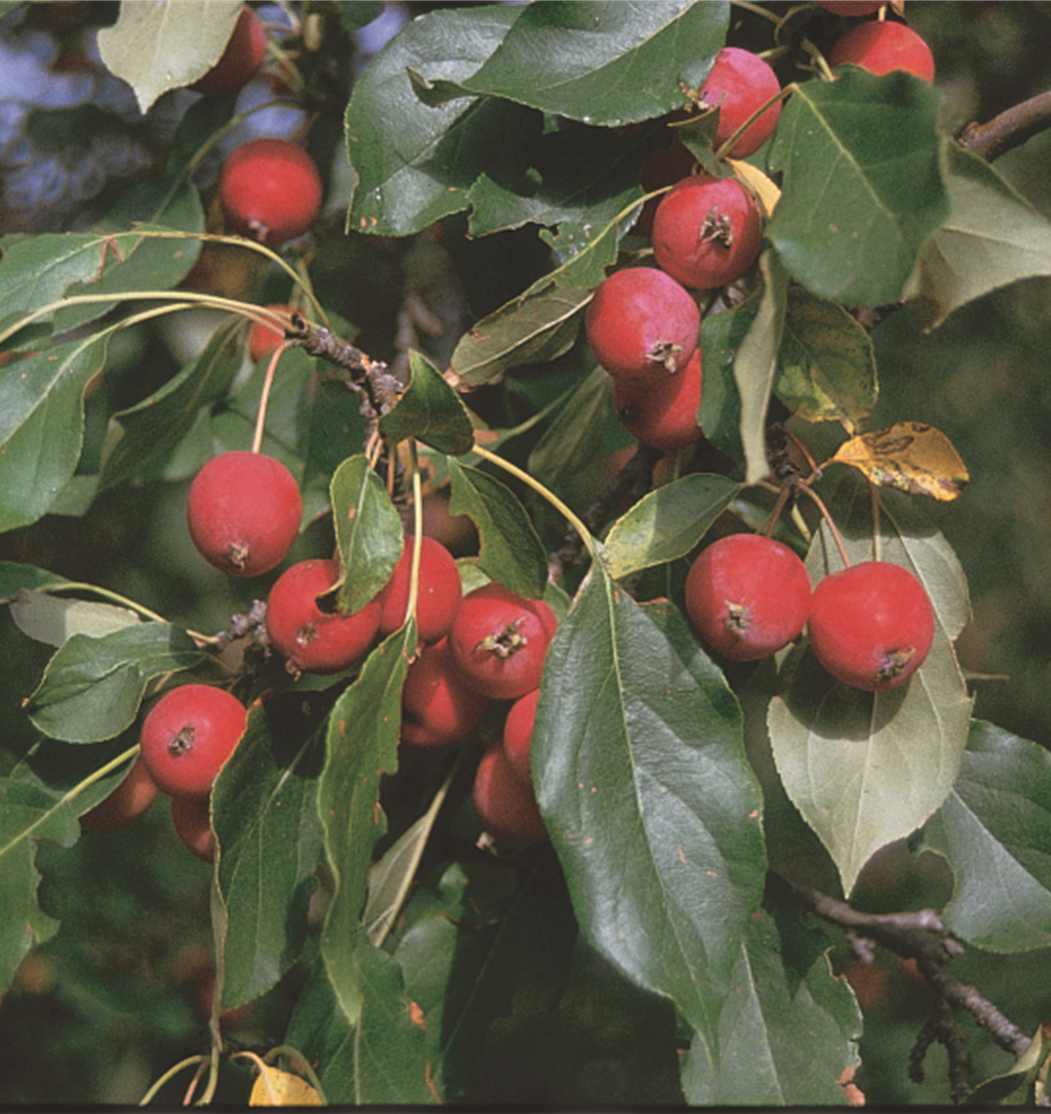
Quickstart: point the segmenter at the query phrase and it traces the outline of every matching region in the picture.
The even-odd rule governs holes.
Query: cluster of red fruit
[[[730,660],[744,662],[769,657],[799,637],[806,625],[810,647],[820,664],[838,680],[863,691],[886,691],[902,685],[922,665],[932,645],[936,618],[926,591],[916,576],[900,565],[881,561],[863,562],[824,577],[813,591],[808,572],[799,557],[787,546],[761,535],[739,534],[720,539],[703,550],[692,565],[686,581],[685,606],[692,624],[709,646]]]

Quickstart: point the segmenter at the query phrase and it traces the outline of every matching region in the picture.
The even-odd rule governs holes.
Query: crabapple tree
[[[37,73],[39,98],[12,103],[0,203],[12,231],[0,240],[0,628],[7,681],[0,716],[0,1026],[13,1102],[439,1104],[623,1102],[739,1106],[1047,1101],[1051,913],[1046,556],[1046,364],[1051,238],[1043,158],[1050,115],[1039,5],[998,5],[569,0],[523,5],[162,3],[0,5],[0,45]],[[97,1096],[59,1090],[101,1079]],[[66,184],[77,151],[92,164]]]

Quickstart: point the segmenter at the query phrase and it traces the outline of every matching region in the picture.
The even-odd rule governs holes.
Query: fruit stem
[[[257,417],[250,451],[255,455],[260,452],[263,437],[268,401],[276,371],[277,365],[281,356],[291,345],[287,341],[283,341],[274,351],[270,357],[262,389]]]
[[[873,542],[874,560],[880,561],[882,552],[882,539],[880,531],[880,515],[881,503],[879,493],[875,486],[869,485],[873,519]]]
[[[826,59],[819,49],[808,39],[804,37],[800,42],[805,51],[810,54],[814,61],[816,70],[826,81],[831,82],[834,78]]]
[[[195,1064],[202,1066],[207,1062],[208,1058],[205,1054],[196,1054],[172,1066],[151,1086],[139,1103],[140,1107],[148,1105],[159,1090],[172,1078],[186,1068]]]
[[[850,568],[852,563],[846,551],[839,532],[826,505],[818,495],[805,483],[796,484],[796,489],[806,492],[808,496],[817,503],[828,526],[843,562],[845,568]]]
[[[784,485],[781,489],[774,507],[770,514],[764,534],[768,539],[772,538],[781,514],[784,507],[792,493],[792,489],[790,485]]]
[[[413,496],[413,546],[410,576],[410,589],[404,621],[408,622],[410,618],[415,619],[418,600],[420,564],[422,549],[423,523],[422,508],[422,486],[415,440],[409,440],[408,451],[411,473]]]
[[[731,6],[747,11],[764,18],[774,23],[775,25],[780,23],[780,18],[775,14],[765,9],[758,4],[749,2],[749,0],[731,0]]]
[[[594,561],[597,557],[595,540],[580,518],[561,500],[536,479],[512,463],[480,446],[476,440],[473,452],[481,457],[508,472],[534,490],[563,516],[580,536]]]

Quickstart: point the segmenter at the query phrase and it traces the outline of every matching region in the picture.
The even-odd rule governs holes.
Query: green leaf
[[[27,711],[36,727],[51,738],[77,743],[89,743],[112,738],[133,723],[149,679],[164,673],[192,668],[206,657],[185,631],[170,624],[153,622],[121,628],[98,639],[77,633],[53,655],[38,686],[25,703]]]
[[[23,588],[10,605],[12,619],[21,631],[34,640],[59,647],[75,634],[82,634],[92,637],[101,637],[111,632],[141,622],[138,614],[128,609],[111,604],[75,599],[64,599]]]
[[[298,958],[307,936],[307,906],[316,885],[315,871],[323,851],[317,807],[317,787],[323,752],[323,735],[311,732],[311,721],[302,714],[304,695],[276,695],[251,707],[245,734],[221,770],[212,793],[212,822],[218,838],[218,889],[227,913],[227,929],[222,943],[224,976],[221,1009],[233,1008],[255,998],[276,984]]]
[[[702,322],[701,339],[703,379],[702,397],[697,417],[708,441],[734,461],[744,463],[744,452],[741,440],[741,402],[734,372],[734,365],[738,350],[752,326],[760,306],[760,297],[753,297],[733,310],[706,315]]]
[[[343,1015],[352,1025],[360,1019],[368,987],[362,968],[362,955],[372,950],[358,919],[365,905],[368,870],[373,847],[386,831],[386,817],[378,802],[381,777],[398,770],[397,751],[401,711],[401,691],[408,665],[408,657],[416,641],[415,624],[411,621],[370,653],[360,675],[342,694],[330,714],[326,740],[327,754],[318,789],[318,804],[335,891],[321,933],[321,954]]]
[[[612,377],[596,364],[580,383],[531,451],[527,464],[528,473],[552,490],[564,491],[602,454],[607,424],[616,421],[612,400]]]
[[[769,155],[770,167],[784,172],[783,193],[765,233],[794,278],[816,294],[848,305],[889,303],[899,299],[926,236],[938,229],[949,213],[949,205],[939,170],[937,120],[941,96],[922,80],[901,70],[879,77],[853,67],[844,67],[833,83],[814,80],[801,84],[784,107]]]
[[[183,3],[179,0],[158,0],[147,4],[129,3],[121,5],[118,20],[113,26],[100,29],[98,36],[99,53],[108,69],[134,88],[140,110],[144,115],[163,93],[191,83],[206,73],[220,57],[232,33],[242,6],[241,0],[212,0],[205,6]]]
[[[1044,1031],[1045,1026],[1041,1025],[1037,1029],[1028,1048],[1007,1071],[990,1077],[977,1086],[967,1098],[967,1105],[988,1109],[997,1106],[1009,1107],[1036,1108],[1046,1105],[1047,1085],[1051,1068],[1051,1057]]]
[[[285,1038],[314,1065],[329,1103],[343,1107],[379,1104],[398,1107],[432,1105],[436,1100],[426,1050],[426,1032],[416,1019],[413,1007],[404,991],[398,965],[387,953],[364,943],[357,957],[360,970],[362,997],[360,1016],[355,1023],[347,1021],[323,963],[315,964],[297,1001]]]
[[[514,1013],[516,995],[528,994],[533,1010],[553,1010],[563,989],[578,931],[560,868],[550,848],[544,847],[538,856],[517,866],[493,861],[473,861],[440,866],[418,888],[406,910],[394,955],[402,970],[407,992],[421,1009],[426,1027],[428,1058],[435,1067],[435,1082],[444,1102],[462,1100],[476,1081],[478,1051],[495,1021]]]
[[[551,0],[528,6],[481,68],[458,82],[463,91],[506,98],[555,114],[588,123],[611,126],[658,117],[683,104],[684,98],[680,83],[699,89],[724,42],[730,6],[720,1],[696,3],[691,0],[649,0],[644,4],[607,0]],[[447,74],[420,68],[425,79],[447,78]]]
[[[759,307],[751,326],[741,342],[734,360],[733,371],[741,406],[740,437],[745,456],[746,470],[745,482],[750,485],[761,481],[770,471],[766,450],[767,411],[777,372],[777,358],[781,345],[788,285],[788,276],[775,253],[765,252],[759,261],[765,283]]]
[[[108,444],[100,482],[103,489],[114,487],[149,470],[151,465],[167,460],[194,423],[201,408],[225,396],[242,364],[243,356],[243,338],[242,319],[235,317],[220,326],[195,360],[150,396],[133,406],[112,415],[121,428],[120,436]]]
[[[842,307],[833,302],[817,298],[803,288],[791,287],[788,291],[784,326],[778,358],[778,374],[774,389],[777,396],[793,413],[808,421],[839,421],[853,435],[874,406],[878,390],[874,352],[868,332]]]
[[[412,349],[409,355],[410,381],[394,408],[379,419],[380,431],[396,443],[414,437],[440,452],[455,455],[468,453],[474,446],[474,430],[462,399],[446,381],[439,370],[422,354]]]
[[[459,341],[451,359],[451,368],[467,386],[476,387],[500,380],[508,369],[527,363],[541,363],[551,361],[568,350],[576,339],[585,307],[593,295],[591,290],[548,283],[507,303],[475,324]]]
[[[205,217],[198,191],[188,179],[186,166],[178,166],[175,171],[158,180],[147,181],[127,191],[101,224],[102,235],[99,239],[99,264],[94,274],[81,279],[67,290],[67,296],[114,294],[113,301],[70,306],[55,312],[55,329],[61,332],[100,318],[119,302],[138,292],[172,288],[187,275],[199,256],[201,244],[196,238],[169,237],[163,234],[172,231],[199,234],[205,232]]]
[[[942,919],[954,934],[977,947],[996,953],[1010,953],[1051,946],[1051,754],[1044,748],[985,722],[973,721],[959,775],[947,800],[924,828],[924,847],[945,856],[954,871],[954,893]]]
[[[452,515],[467,514],[476,525],[479,537],[478,565],[488,576],[513,592],[530,599],[542,598],[547,578],[547,556],[542,543],[525,509],[514,493],[502,483],[479,469],[463,465],[453,458],[449,462],[452,490],[449,510]]]
[[[89,379],[104,367],[108,337],[104,335],[59,345],[0,369],[0,533],[34,522],[45,514],[74,473],[83,445],[84,411],[83,391]]]
[[[49,571],[24,563],[8,561],[0,561],[0,603],[8,602],[22,590],[40,590],[59,586],[70,583],[67,579]]]
[[[733,500],[742,487],[721,475],[690,474],[650,492],[614,523],[606,539],[604,557],[610,576],[619,579],[632,573],[685,556],[696,546],[714,521]]]
[[[826,953],[831,943],[822,931],[807,927],[789,894],[785,892],[767,896],[760,914],[750,920],[732,976],[732,989],[719,1020],[717,1061],[703,1042],[696,1042],[682,1067],[684,1097],[690,1105],[790,1107],[844,1106],[845,1096],[838,1082],[844,1071],[860,1063],[855,1043],[861,1032],[861,1016],[846,980],[833,978]]]
[[[924,243],[904,292],[914,313],[928,331],[939,326],[952,311],[995,289],[1032,276],[1051,276],[1051,223],[1007,183],[987,161],[968,152],[947,136],[941,145],[942,169],[951,209],[947,220]]]
[[[786,691],[771,702],[768,723],[775,762],[788,795],[830,853],[848,895],[866,861],[877,849],[916,830],[945,801],[956,779],[967,737],[971,703],[951,645],[969,616],[966,582],[953,550],[924,514],[905,497],[889,491],[881,493],[880,544],[882,559],[904,566],[922,581],[937,615],[934,643],[924,664],[903,687],[880,693],[862,692],[837,681],[824,671],[808,648],[790,653],[782,668],[782,677],[791,678]],[[867,483],[844,479],[830,507],[852,563],[873,559],[871,490]],[[826,525],[822,525],[806,561],[813,584],[843,566]]]
[[[766,859],[760,823],[761,793],[744,753],[741,711],[719,670],[704,655],[681,615],[668,603],[641,608],[598,568],[594,567],[548,649],[532,741],[532,769],[540,808],[564,869],[576,916],[587,939],[638,984],[671,999],[696,1030],[713,1040],[746,923],[761,901]]]
[[[345,116],[347,155],[358,179],[348,215],[348,226],[356,231],[395,236],[411,235],[444,216],[465,209],[469,205],[468,191],[483,171],[493,175],[518,174],[523,168],[517,137],[535,124],[535,113],[509,101],[468,98],[429,108],[416,97],[409,75],[410,70],[433,67],[438,76],[453,81],[465,79],[487,59],[524,9],[491,5],[479,8],[430,12],[410,22],[372,59],[353,91]]]
[[[403,550],[403,529],[401,520],[382,482],[363,456],[353,456],[344,461],[333,475],[330,489],[337,543],[345,579],[339,589],[337,601],[343,615],[356,612],[372,599],[389,581]]]

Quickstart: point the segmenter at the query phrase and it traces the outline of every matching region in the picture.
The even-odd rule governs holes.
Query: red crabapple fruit
[[[673,375],[662,373],[644,381],[621,378],[614,380],[613,400],[621,425],[642,444],[665,451],[683,447],[699,440],[703,433],[696,418],[701,399],[702,377],[701,350],[699,346],[686,367]]]
[[[811,601],[811,582],[804,564],[793,551],[781,543],[757,534],[737,534],[722,538],[702,550],[689,571],[685,587],[685,607],[692,624],[708,645],[728,659],[745,663],[770,656],[798,637],[807,620]]]
[[[696,349],[700,326],[700,315],[696,302],[682,286],[667,274],[653,267],[636,267],[616,272],[603,281],[595,291],[586,313],[585,324],[587,338],[598,363],[614,377],[622,375],[647,377],[655,372],[676,371],[684,367]]]
[[[652,239],[655,258],[662,269],[684,286],[700,290],[715,288],[737,281],[752,265],[759,253],[762,235],[762,220],[755,199],[735,178],[716,179],[706,175],[698,175],[678,183],[662,200],[654,216]]]
[[[932,645],[936,619],[927,592],[917,578],[906,568],[886,561],[868,561],[826,576],[815,588],[807,627],[811,649],[824,668],[839,680],[855,688],[870,692],[890,690],[901,685],[922,665]]]
[[[245,4],[242,9],[223,54],[209,71],[190,85],[189,89],[207,96],[224,96],[239,91],[255,76],[263,62],[267,49],[267,36],[261,21],[253,10]]]
[[[206,560],[220,570],[234,576],[256,576],[271,570],[284,559],[297,536],[302,516],[302,501],[298,485],[286,467],[274,458],[258,453],[235,451],[221,454],[204,465],[191,483],[187,501],[187,518],[191,536],[197,549]]]
[[[220,171],[218,193],[227,222],[236,233],[271,245],[280,245],[301,235],[309,229],[320,211],[322,196],[322,184],[317,167],[310,155],[293,143],[282,139],[260,138],[244,143],[227,158]]]
[[[207,797],[220,769],[236,747],[245,730],[247,714],[243,705],[226,690],[203,684],[186,684],[168,692],[157,702],[144,719],[140,735],[142,757],[153,780],[159,789],[173,797]]]
[[[171,815],[175,830],[183,844],[198,858],[210,864],[214,861],[216,839],[210,823],[210,803],[207,797],[201,798],[180,798],[172,797],[171,802]]]
[[[343,671],[363,658],[373,643],[379,628],[381,608],[374,598],[356,612],[344,615],[337,610],[327,611],[319,607],[318,599],[335,586],[340,576],[339,562],[333,559],[310,559],[291,565],[273,584],[267,602],[266,625],[271,644],[285,659],[289,672],[327,674]]]
[[[425,647],[408,669],[402,692],[402,710],[401,741],[409,746],[425,748],[444,746],[461,740],[479,725],[491,701],[470,687],[461,674],[452,656],[447,638],[431,646]]]
[[[436,540],[424,535],[421,542],[418,595],[416,606],[417,635],[420,641],[430,644],[442,639],[449,631],[460,605],[462,593],[462,582],[458,567],[450,552]],[[405,619],[410,590],[413,539],[409,537],[403,541],[403,551],[390,580],[375,598],[382,611],[379,630],[380,637],[385,637],[401,627]]]
[[[485,752],[477,770],[473,790],[474,805],[486,831],[495,837],[521,840],[539,839],[546,835],[546,830],[537,805],[532,785],[516,776],[504,751],[499,742],[494,742]]]
[[[528,600],[493,582],[465,594],[449,635],[451,652],[467,683],[477,691],[494,699],[515,699],[539,687],[547,648],[558,623],[549,606],[541,600]]]
[[[891,22],[867,21],[853,26],[838,39],[828,56],[829,65],[833,68],[845,63],[852,63],[874,74],[882,75],[901,69],[914,74],[930,84],[934,83],[935,69],[932,53],[924,40],[915,32],[903,24]]]
[[[535,690],[517,699],[508,712],[505,721],[501,744],[512,770],[518,778],[527,784],[532,786],[531,761],[531,740],[539,694],[539,690]]]
[[[111,833],[123,830],[143,815],[150,808],[159,790],[152,778],[140,752],[122,782],[104,800],[80,817],[81,826],[86,830],[97,833]]]
[[[773,70],[766,61],[749,51],[734,47],[724,47],[718,54],[714,65],[700,90],[702,107],[720,110],[719,122],[712,144],[717,150],[758,108],[781,92],[781,86]],[[743,158],[759,149],[774,132],[781,112],[781,101],[775,101],[747,130],[737,141],[729,152],[732,157]]]

